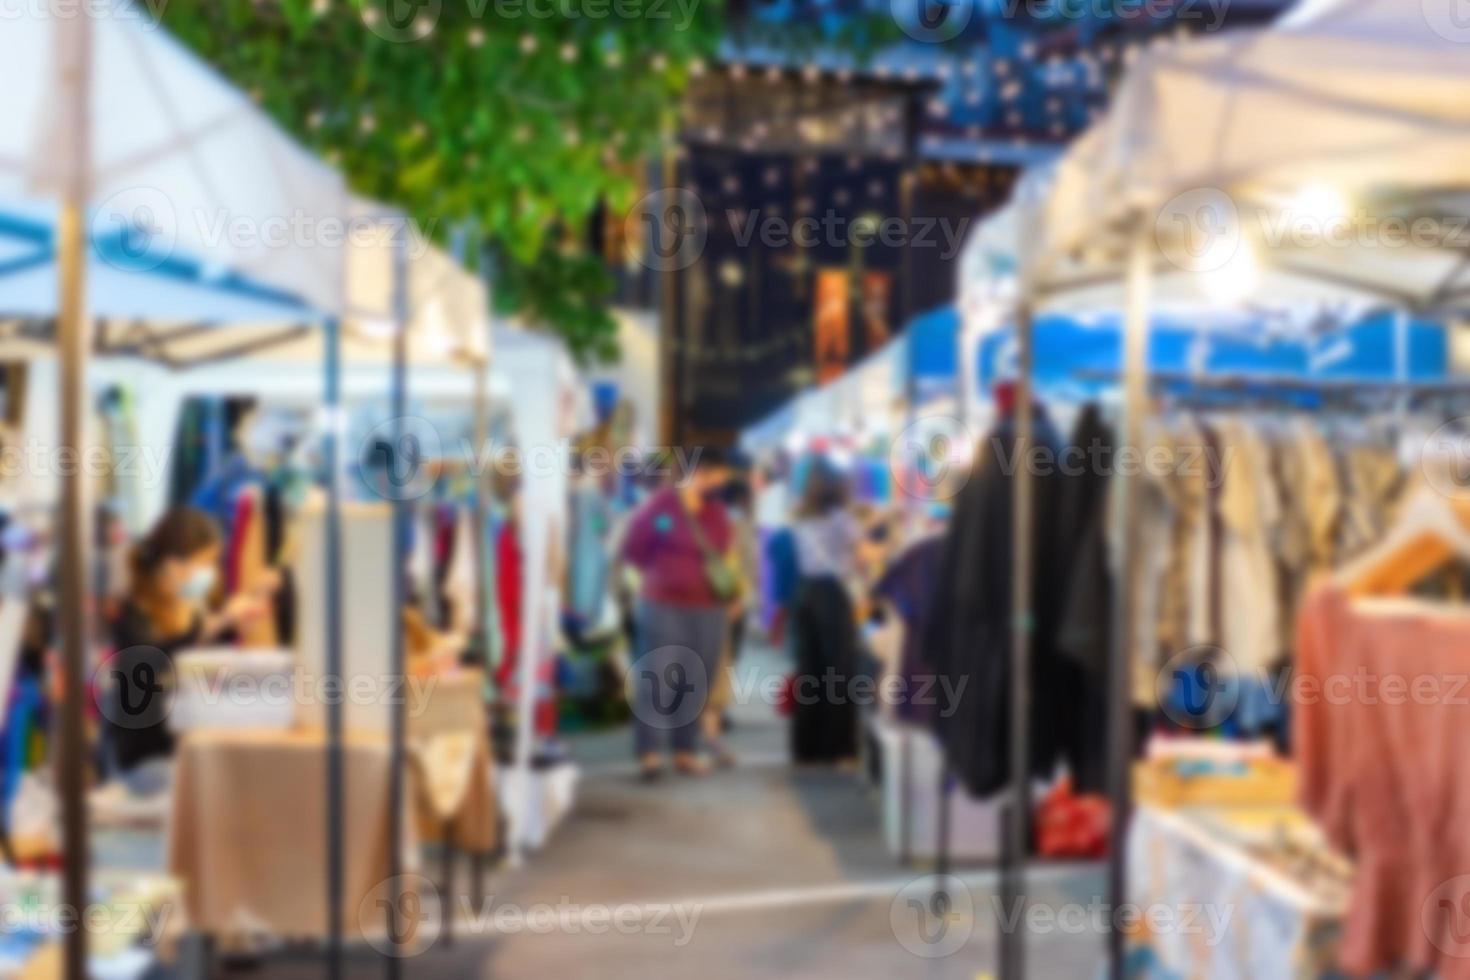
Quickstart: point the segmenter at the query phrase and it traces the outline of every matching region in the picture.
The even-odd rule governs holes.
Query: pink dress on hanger
[[[1470,615],[1446,606],[1410,599],[1352,599],[1329,583],[1310,593],[1298,618],[1293,737],[1303,806],[1318,821],[1332,844],[1354,858],[1356,870],[1340,955],[1341,967],[1359,975],[1408,967],[1452,980],[1470,980],[1470,684]]]

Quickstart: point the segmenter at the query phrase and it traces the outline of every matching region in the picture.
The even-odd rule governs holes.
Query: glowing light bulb
[[[1220,305],[1236,305],[1248,299],[1258,290],[1260,279],[1260,265],[1251,243],[1243,238],[1234,243],[1225,237],[1216,237],[1201,260],[1206,270],[1200,276],[1202,289],[1209,300]],[[1219,251],[1216,255],[1208,254]]]

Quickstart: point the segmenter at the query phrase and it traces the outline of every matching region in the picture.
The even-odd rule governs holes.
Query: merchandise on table
[[[1313,839],[1320,840],[1303,813],[1290,807],[1187,808],[1175,811],[1142,804],[1130,822],[1127,856],[1128,901],[1143,911],[1130,941],[1146,948],[1153,965],[1148,976],[1207,977],[1225,980],[1313,980],[1333,973],[1348,896],[1343,863],[1318,846],[1323,857],[1315,872],[1305,873],[1290,855],[1311,849]]]

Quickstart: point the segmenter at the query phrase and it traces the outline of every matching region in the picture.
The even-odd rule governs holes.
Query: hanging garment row
[[[1171,701],[1169,717],[1177,719],[1191,700],[1176,686],[1193,673],[1172,668],[1206,659],[1240,686],[1226,728],[1245,734],[1284,731],[1284,700],[1271,697],[1277,672],[1290,661],[1294,617],[1309,580],[1369,548],[1385,533],[1406,480],[1405,446],[1434,428],[1435,419],[1419,418],[1394,428],[1348,414],[1323,417],[1291,411],[1233,413],[1172,410],[1154,420],[1144,446],[1124,454],[1102,409],[1090,404],[1079,411],[1070,439],[1061,440],[1046,409],[1038,406],[1032,459],[1035,565],[1032,659],[1032,774],[1049,779],[1064,765],[1080,792],[1102,791],[1106,772],[1106,694],[1110,670],[1119,529],[1111,491],[1120,472],[1136,475],[1142,496],[1141,584],[1134,594],[1133,698],[1140,732],[1157,722],[1162,698]],[[978,448],[970,478],[955,500],[918,664],[960,694],[933,721],[951,764],[972,794],[994,793],[1008,782],[1012,488],[1018,466],[1014,413],[1006,411]]]

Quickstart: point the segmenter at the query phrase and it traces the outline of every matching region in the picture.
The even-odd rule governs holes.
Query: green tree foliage
[[[468,227],[493,258],[497,307],[561,331],[579,355],[602,359],[615,351],[607,302],[612,284],[598,257],[587,252],[582,230],[600,202],[621,214],[635,195],[638,167],[659,151],[661,135],[690,79],[716,50],[722,24],[716,0],[169,0],[162,19],[167,28],[219,68],[298,138],[342,171],[356,192],[403,207],[430,233],[442,238]]]

